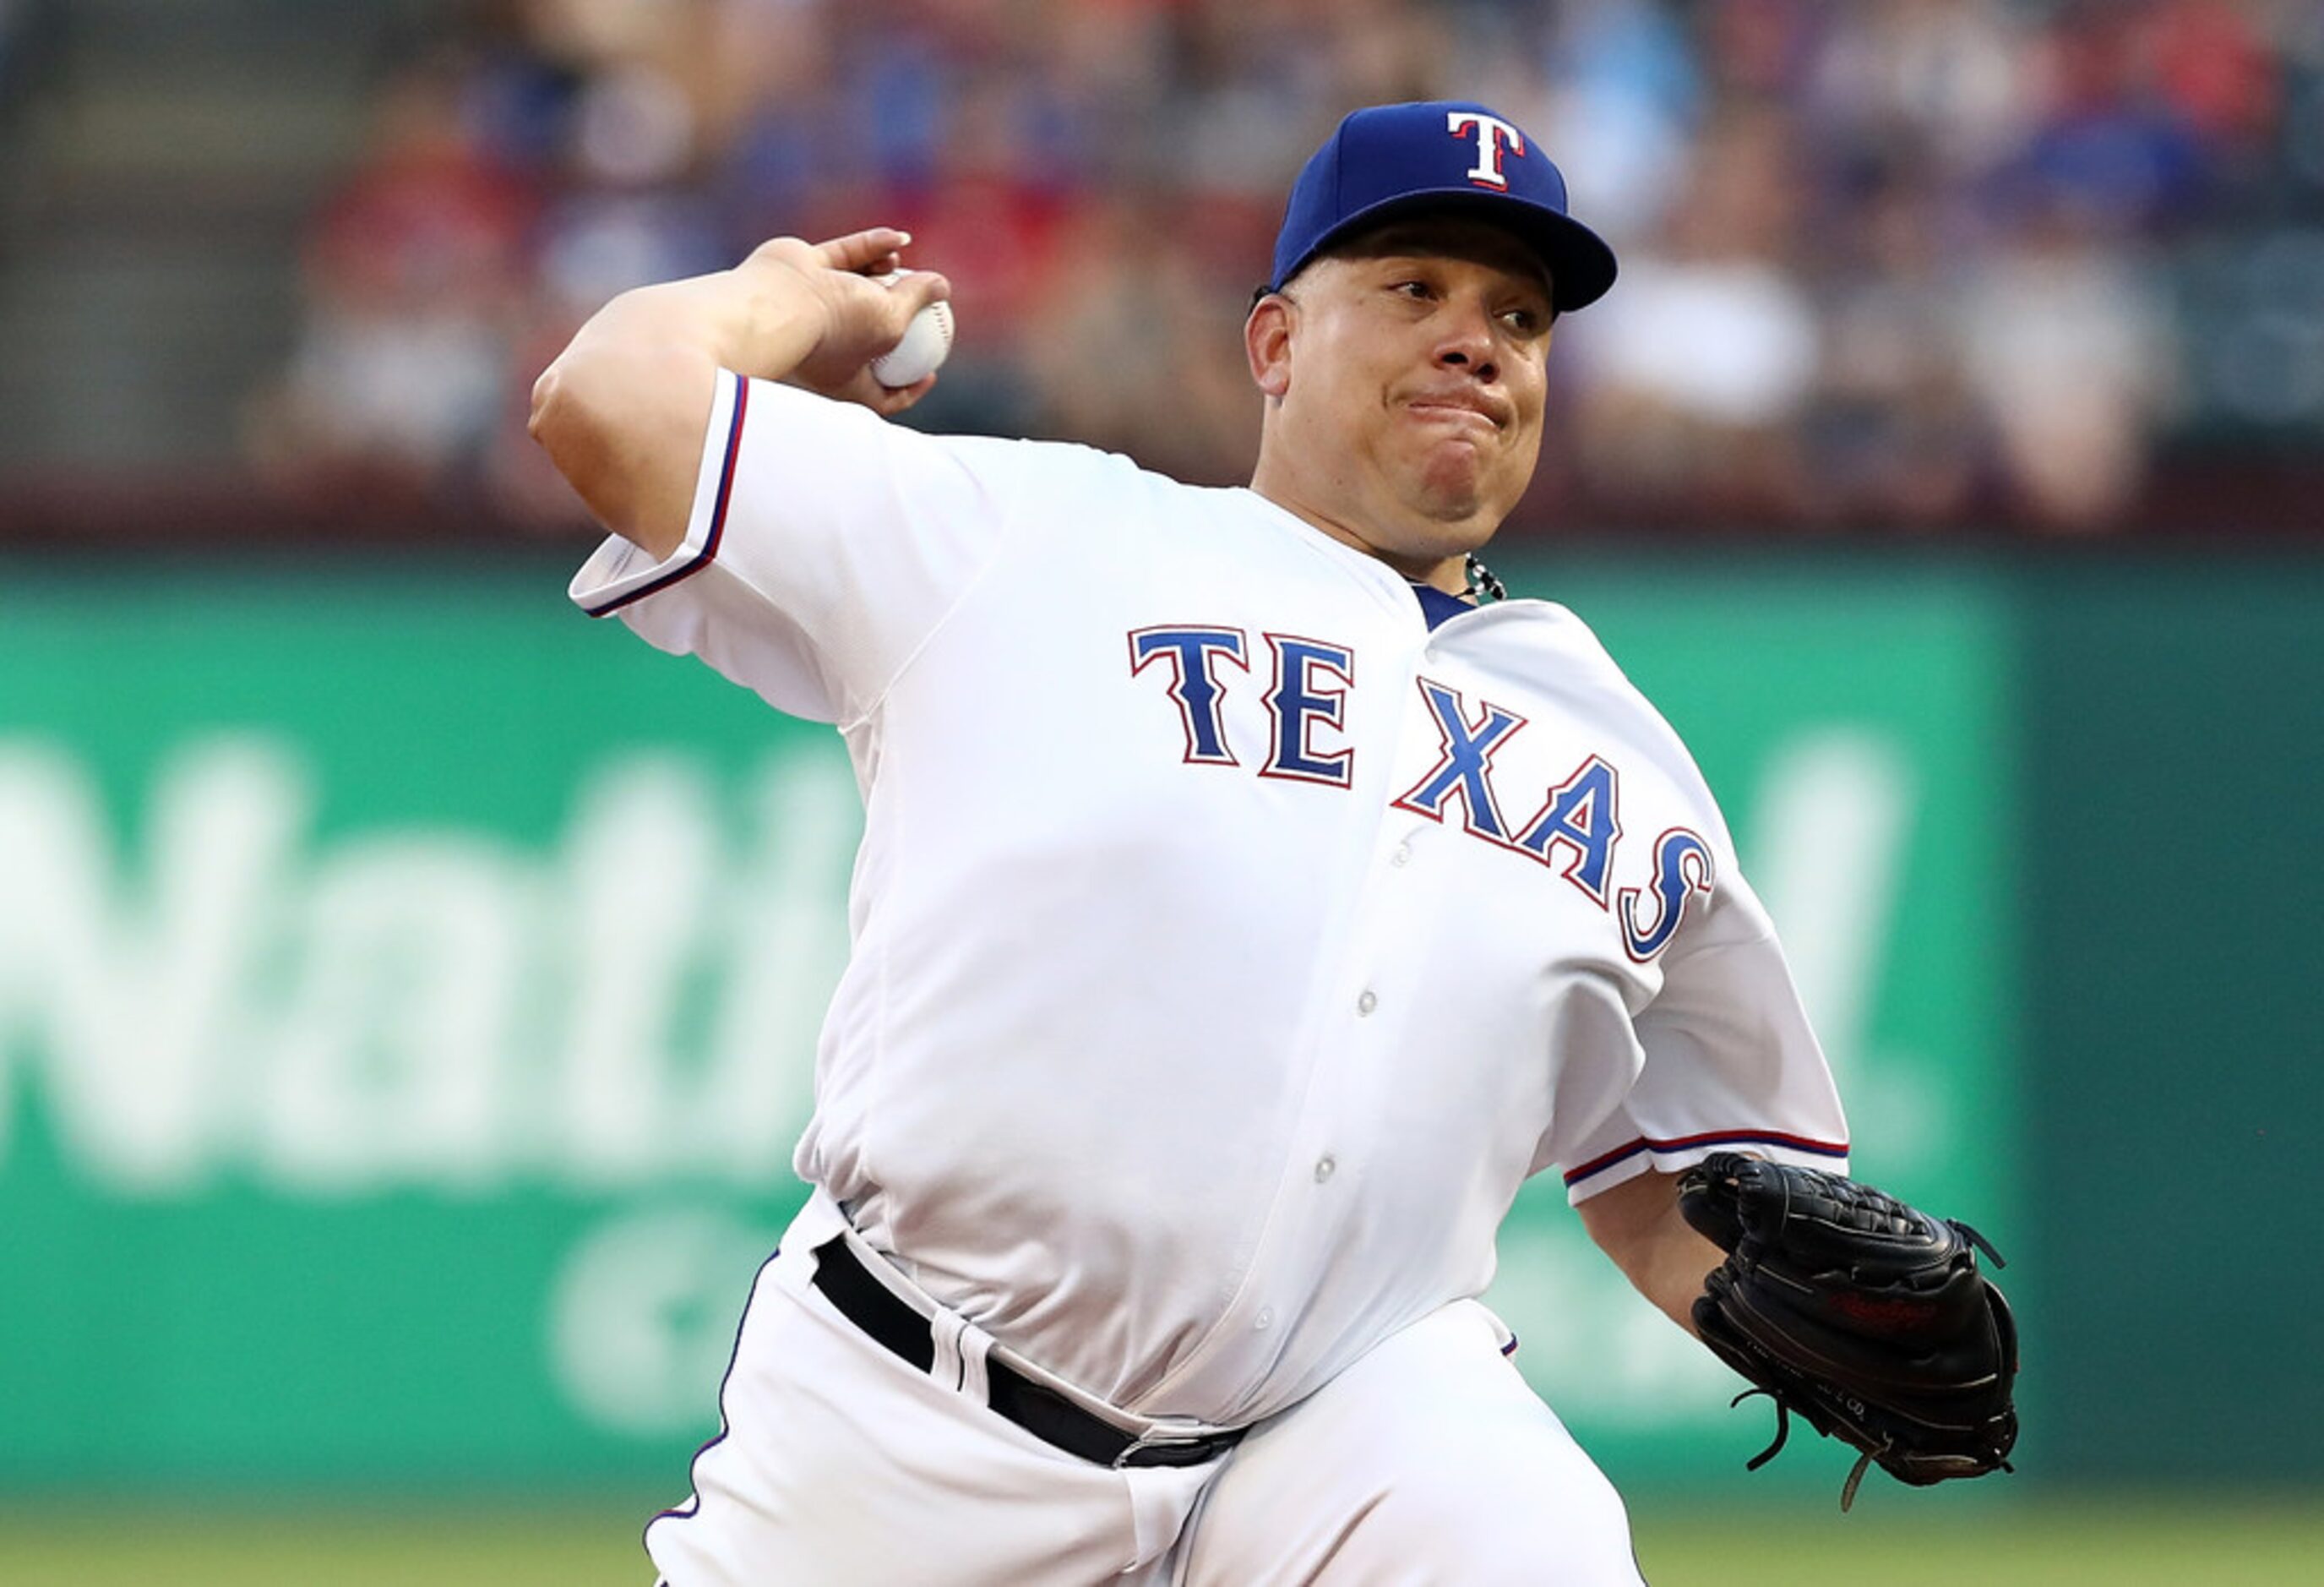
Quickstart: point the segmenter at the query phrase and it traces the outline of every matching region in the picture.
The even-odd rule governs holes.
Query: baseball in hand
[[[926,305],[913,317],[898,346],[870,364],[872,374],[881,384],[893,390],[910,386],[937,369],[946,360],[954,337],[954,318],[949,303],[939,301]],[[899,272],[871,278],[881,284],[891,287],[909,272]]]

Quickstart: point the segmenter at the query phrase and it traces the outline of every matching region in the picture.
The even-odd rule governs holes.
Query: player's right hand
[[[935,374],[903,389],[884,387],[870,372],[869,364],[895,346],[921,307],[950,297],[950,283],[941,273],[915,270],[890,289],[870,279],[903,269],[900,251],[910,243],[910,235],[892,227],[874,227],[817,244],[789,236],[761,243],[742,267],[746,272],[781,271],[793,273],[822,311],[825,325],[816,347],[787,377],[790,383],[829,398],[856,401],[886,416],[911,407],[934,386]]]

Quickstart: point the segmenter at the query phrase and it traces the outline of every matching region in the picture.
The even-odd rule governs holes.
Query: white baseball
[[[924,306],[910,321],[899,345],[870,364],[872,373],[881,384],[891,389],[907,388],[936,370],[946,359],[954,338],[954,317],[949,303],[939,301]],[[903,279],[907,271],[871,278],[890,288]]]

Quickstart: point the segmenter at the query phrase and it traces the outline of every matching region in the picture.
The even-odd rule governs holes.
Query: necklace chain
[[[1508,590],[1502,581],[1472,552],[1465,558],[1465,577],[1469,592],[1479,603],[1501,601],[1508,599]]]

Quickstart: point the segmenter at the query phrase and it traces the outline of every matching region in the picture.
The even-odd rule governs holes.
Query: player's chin
[[[1492,466],[1494,460],[1480,455],[1474,448],[1458,447],[1433,450],[1415,475],[1414,502],[1425,517],[1459,536],[1466,526],[1480,525],[1487,535],[1497,526],[1510,497],[1504,486],[1503,471]]]

